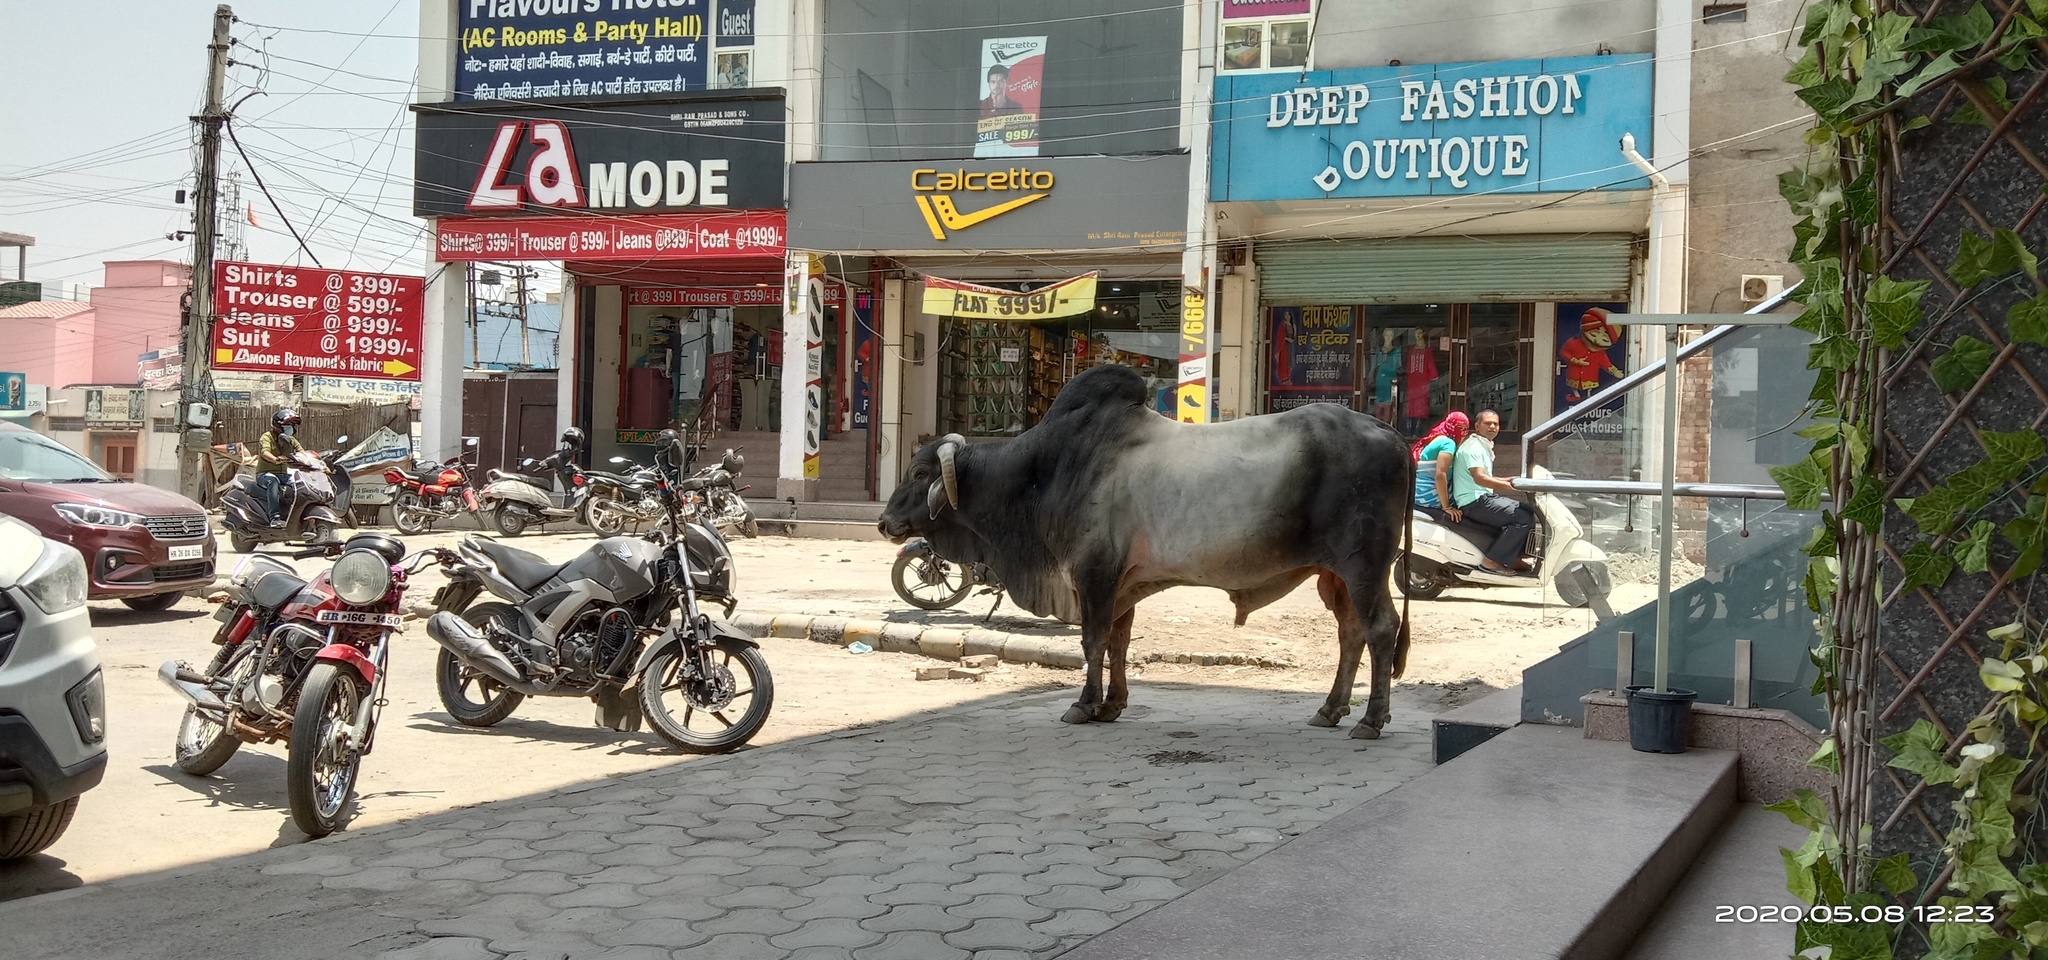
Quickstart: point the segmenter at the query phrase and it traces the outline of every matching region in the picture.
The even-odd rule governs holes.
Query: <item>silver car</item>
[[[100,783],[106,766],[104,685],[85,601],[88,588],[87,569],[79,551],[44,537],[23,522],[0,514],[0,861],[30,856],[52,845],[70,824],[81,794]]]

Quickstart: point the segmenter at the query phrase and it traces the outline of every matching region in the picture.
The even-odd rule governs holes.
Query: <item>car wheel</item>
[[[130,609],[141,612],[160,612],[170,610],[184,595],[183,591],[172,592],[139,597],[122,598],[121,602]]]
[[[67,829],[73,818],[79,798],[74,797],[57,804],[31,808],[25,811],[0,818],[0,861],[23,858],[40,852],[55,843]]]

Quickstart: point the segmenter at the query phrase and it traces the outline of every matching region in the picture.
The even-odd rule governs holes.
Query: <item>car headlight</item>
[[[70,522],[90,526],[117,528],[140,525],[143,518],[138,514],[102,506],[77,503],[58,503],[52,508],[61,517]]]
[[[23,576],[19,585],[32,601],[46,613],[54,615],[82,606],[86,601],[88,582],[87,570],[81,554],[75,548],[59,543],[46,541],[41,555],[36,562]]]
[[[356,549],[345,552],[335,563],[330,573],[330,582],[336,593],[345,603],[358,606],[376,602],[386,596],[392,581],[390,566],[381,555],[371,550]]]

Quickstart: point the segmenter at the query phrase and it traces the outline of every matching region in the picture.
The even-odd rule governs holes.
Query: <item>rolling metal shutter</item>
[[[1256,247],[1260,300],[1288,305],[1571,300],[1615,301],[1628,299],[1632,236],[1625,234],[1575,234],[1273,242]]]

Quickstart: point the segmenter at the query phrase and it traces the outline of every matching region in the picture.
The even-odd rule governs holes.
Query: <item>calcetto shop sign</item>
[[[1651,153],[1652,56],[1631,54],[1480,63],[1455,63],[1221,77],[1216,82],[1216,130],[1211,198],[1220,201],[1642,189],[1647,183],[1618,149],[1622,134],[1633,134],[1641,152]]]
[[[1141,157],[1077,157],[929,162],[799,163],[790,170],[791,245],[803,249],[905,251],[1122,249],[1134,252],[1156,248],[1176,251],[1185,241],[1185,154]]]
[[[784,207],[784,113],[782,96],[778,93],[570,107],[483,105],[418,105],[413,213],[419,217],[586,213],[655,213],[694,210]]]

